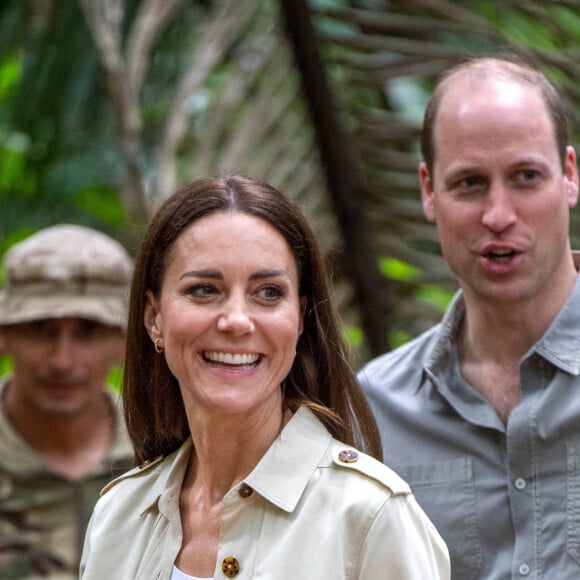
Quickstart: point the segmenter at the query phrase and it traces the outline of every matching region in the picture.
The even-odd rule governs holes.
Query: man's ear
[[[421,188],[421,197],[424,214],[429,222],[436,223],[436,212],[433,188],[432,180],[426,165],[425,162],[420,162],[418,170]]]
[[[568,205],[570,208],[575,207],[578,201],[579,191],[579,176],[575,151],[573,147],[568,146],[566,152],[565,175],[567,191]]]

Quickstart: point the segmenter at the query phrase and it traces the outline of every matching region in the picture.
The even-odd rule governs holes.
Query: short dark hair
[[[248,214],[264,220],[277,229],[286,240],[296,260],[299,277],[299,294],[307,299],[303,331],[300,337],[293,367],[283,383],[285,405],[293,410],[302,405],[311,407],[335,437],[381,459],[380,437],[371,411],[349,363],[337,316],[331,304],[328,276],[320,250],[308,222],[297,204],[291,201],[271,185],[255,179],[234,175],[203,179],[187,185],[168,198],[159,208],[151,220],[137,257],[130,299],[123,395],[126,420],[139,462],[176,450],[190,433],[177,380],[170,371],[163,356],[157,355],[143,322],[147,290],[159,295],[172,247],[183,231],[196,221],[215,212],[232,211]]]
[[[566,150],[568,143],[568,129],[564,104],[557,90],[544,74],[523,60],[515,58],[499,58],[479,57],[463,61],[447,70],[440,79],[429,101],[425,111],[421,139],[421,152],[429,173],[432,177],[436,154],[434,140],[435,125],[437,121],[437,115],[443,98],[454,81],[469,75],[491,76],[508,78],[518,83],[528,85],[538,92],[545,104],[553,126],[554,134],[563,170],[566,162]]]

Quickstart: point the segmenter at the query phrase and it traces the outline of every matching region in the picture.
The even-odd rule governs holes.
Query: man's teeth
[[[506,261],[514,255],[513,251],[509,249],[497,249],[499,250],[490,251],[488,255],[491,259],[497,261],[502,261],[500,262]]]
[[[205,352],[204,355],[207,360],[233,365],[243,365],[255,363],[259,358],[258,354],[235,354],[219,352]]]

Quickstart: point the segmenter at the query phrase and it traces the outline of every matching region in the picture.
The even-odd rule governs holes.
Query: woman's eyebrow
[[[254,280],[270,278],[281,277],[288,277],[286,270],[274,269],[264,269],[258,271],[254,273],[250,276],[250,280]]]
[[[189,278],[205,278],[218,279],[223,280],[223,274],[219,271],[215,269],[203,269],[201,270],[193,270],[186,272],[180,276],[180,279]]]

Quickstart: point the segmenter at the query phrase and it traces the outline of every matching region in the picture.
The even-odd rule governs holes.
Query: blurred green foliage
[[[114,391],[119,392],[121,391],[123,372],[122,366],[114,365],[109,373],[107,381]],[[4,376],[11,373],[13,367],[12,358],[6,355],[0,355],[0,377]]]
[[[60,222],[78,223],[99,229],[123,241],[129,226],[119,190],[125,176],[110,99],[103,80],[97,52],[77,3],[73,0],[55,0],[50,3],[54,12],[49,26],[41,26],[34,13],[34,3],[20,0],[3,0],[0,4],[0,257],[12,245],[39,229]],[[190,49],[203,33],[203,27],[197,26],[211,8],[212,1],[188,2],[163,34],[150,62],[142,96],[145,147],[140,162],[148,180],[159,128],[165,117],[180,73],[191,54]],[[560,6],[558,2],[546,2],[544,7],[557,17],[557,26],[547,26],[526,3],[505,3],[486,0],[468,0],[456,4],[458,10],[470,10],[488,20],[502,37],[522,47],[543,48],[554,62],[574,54],[564,44],[565,31],[578,36],[580,29],[580,11]],[[370,89],[344,65],[350,54],[349,49],[338,43],[326,43],[328,65],[342,110],[384,108],[385,94]],[[409,263],[385,255],[379,261],[379,269],[397,290],[440,313],[444,311],[453,296],[451,289],[423,282],[425,272]],[[432,84],[419,77],[403,75],[390,83],[387,96],[393,111],[419,124]],[[188,105],[199,111],[211,111],[229,81],[228,68],[216,68],[211,79]],[[479,36],[454,35],[444,29],[428,32],[435,43],[460,45],[463,51],[475,53],[481,49]],[[361,8],[384,10],[384,3],[377,0],[311,0],[312,9],[343,8]],[[344,20],[327,18],[318,20],[322,32],[338,35],[359,29],[358,25]],[[365,341],[360,327],[346,327],[343,334],[350,346],[356,349]],[[395,324],[389,336],[393,348],[411,339],[411,333]],[[143,0],[124,0],[129,23]],[[567,68],[552,66],[553,77],[561,76],[564,83],[575,83],[573,74],[563,75]],[[195,116],[189,140],[202,143],[205,135],[197,129]],[[10,368],[9,360],[0,356],[0,373]],[[348,131],[354,118],[345,113],[342,119]],[[186,156],[180,163],[187,164],[192,161]],[[0,286],[3,282],[3,272],[0,266]]]

